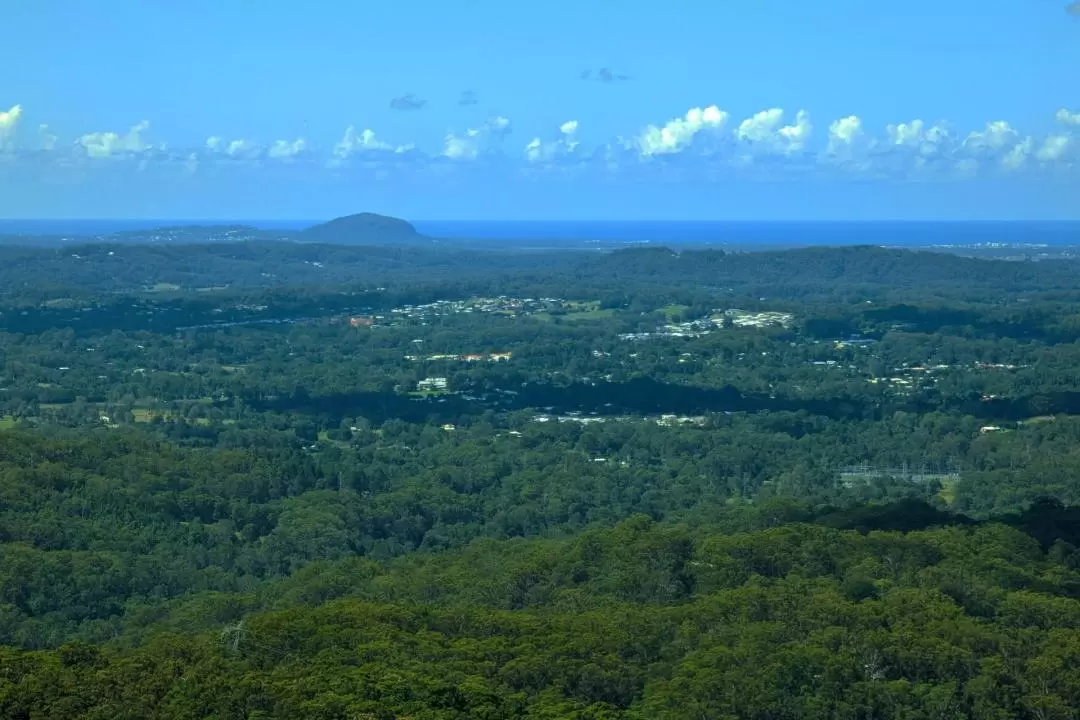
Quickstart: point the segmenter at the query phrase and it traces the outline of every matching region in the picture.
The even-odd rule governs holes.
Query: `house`
[[[419,381],[417,385],[418,390],[445,390],[448,385],[448,380],[444,377],[430,377]]]
[[[374,323],[374,319],[367,316],[358,316],[354,317],[351,317],[349,321],[351,327],[357,328],[362,327],[371,327]]]

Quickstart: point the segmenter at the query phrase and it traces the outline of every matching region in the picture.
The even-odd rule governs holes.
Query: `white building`
[[[419,390],[445,390],[448,386],[448,380],[444,377],[429,377],[418,382],[417,386]]]

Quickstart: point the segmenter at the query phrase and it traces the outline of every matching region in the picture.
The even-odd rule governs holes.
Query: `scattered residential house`
[[[417,386],[419,390],[445,390],[448,386],[448,380],[444,377],[429,377],[418,382]]]

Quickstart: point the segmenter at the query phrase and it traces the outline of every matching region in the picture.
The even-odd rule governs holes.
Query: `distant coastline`
[[[964,246],[981,244],[1064,246],[1080,246],[1080,221],[891,221],[764,221],[758,222],[734,221],[418,221],[414,223],[419,232],[432,237],[494,241],[566,241],[608,243],[667,243],[685,245],[735,245],[745,246],[870,244],[907,247]],[[28,219],[24,220],[0,220],[0,235],[61,235],[91,237],[120,232],[135,232],[165,227],[242,225],[267,230],[296,231],[320,222],[316,220],[190,219],[131,219],[53,220]]]

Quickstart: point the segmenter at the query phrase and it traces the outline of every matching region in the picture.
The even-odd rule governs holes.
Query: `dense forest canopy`
[[[354,215],[307,238],[248,237],[233,227],[212,242],[134,242],[135,237],[53,247],[0,246],[0,718],[1071,718],[1080,703],[1080,288],[1075,260],[1011,261],[863,246],[754,252],[645,246],[612,251],[532,250],[429,243],[392,219]],[[407,240],[391,245],[340,239],[385,230]]]

